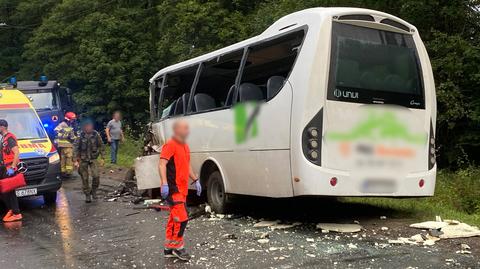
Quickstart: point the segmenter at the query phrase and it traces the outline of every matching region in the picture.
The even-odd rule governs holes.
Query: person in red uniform
[[[161,195],[168,202],[170,209],[170,213],[166,228],[165,248],[164,251],[165,257],[176,257],[187,262],[191,256],[185,251],[183,237],[188,220],[188,215],[186,207],[186,200],[188,193],[188,182],[190,177],[192,179],[197,191],[197,195],[200,196],[202,190],[199,178],[192,170],[190,163],[190,151],[186,141],[189,134],[189,126],[185,121],[179,120],[174,123],[173,128],[173,137],[163,145],[160,156],[159,167],[159,171],[161,179]]]
[[[15,170],[19,161],[19,151],[16,137],[12,133],[8,132],[8,122],[0,118],[0,179],[13,176],[15,174]],[[3,217],[3,221],[6,222],[18,221],[22,220],[22,215],[20,212],[19,206],[15,191],[10,191],[12,192],[1,194],[1,197],[8,209],[9,209],[6,215]]]

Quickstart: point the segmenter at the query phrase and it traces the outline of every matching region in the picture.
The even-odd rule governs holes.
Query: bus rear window
[[[328,100],[363,103],[395,104],[413,108],[424,108],[424,98],[420,67],[412,35],[367,28],[334,22],[332,32],[332,48],[328,95]]]

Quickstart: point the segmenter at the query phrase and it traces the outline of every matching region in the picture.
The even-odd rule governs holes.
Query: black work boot
[[[91,195],[89,194],[87,194],[85,200],[86,203],[91,203],[92,201]]]
[[[176,256],[173,253],[173,249],[165,248],[164,251],[164,257],[167,258],[171,258]]]
[[[173,253],[174,256],[183,261],[189,261],[191,257],[187,252],[184,247],[180,249],[173,249],[172,253]]]

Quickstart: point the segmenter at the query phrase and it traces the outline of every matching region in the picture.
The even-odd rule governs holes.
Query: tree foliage
[[[267,0],[135,0],[0,0],[0,14],[7,26],[0,26],[1,45],[0,50],[0,74],[3,79],[15,73],[21,79],[32,79],[43,73],[62,82],[73,90],[81,113],[96,117],[100,122],[114,109],[124,110],[130,124],[145,122],[148,118],[148,80],[155,72],[163,67],[239,41],[260,33],[281,16],[306,8],[322,6],[348,6],[370,8],[390,13],[406,20],[417,26],[429,52],[436,81],[439,109],[437,131],[437,136],[442,164],[447,165],[476,161],[480,156],[480,50],[480,2],[476,0],[427,1],[417,0]]]

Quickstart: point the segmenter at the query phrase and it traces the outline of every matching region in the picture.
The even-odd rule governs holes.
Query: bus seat
[[[267,100],[269,100],[275,96],[280,91],[283,86],[285,82],[285,78],[281,76],[273,76],[269,78],[267,82]]]
[[[183,114],[183,106],[182,97],[180,97],[176,100],[176,104],[174,112],[173,116],[174,115],[179,115]]]
[[[169,112],[167,116],[173,116],[175,112],[177,100],[175,100],[171,105],[170,111]]]
[[[251,83],[244,83],[240,85],[239,92],[239,100],[240,102],[251,101],[259,101],[264,99],[264,96],[261,89],[256,85]]]
[[[227,107],[232,105],[233,104],[233,100],[235,89],[235,85],[232,85],[229,90],[227,96],[225,103],[225,107],[226,105]]]
[[[174,115],[183,115],[186,111],[188,104],[189,97],[189,93],[184,93],[182,96],[177,99],[177,102]]]
[[[212,109],[216,108],[216,103],[214,99],[215,98],[213,98],[207,94],[201,93],[199,93],[194,96],[194,104],[196,108],[196,111],[203,111]]]

